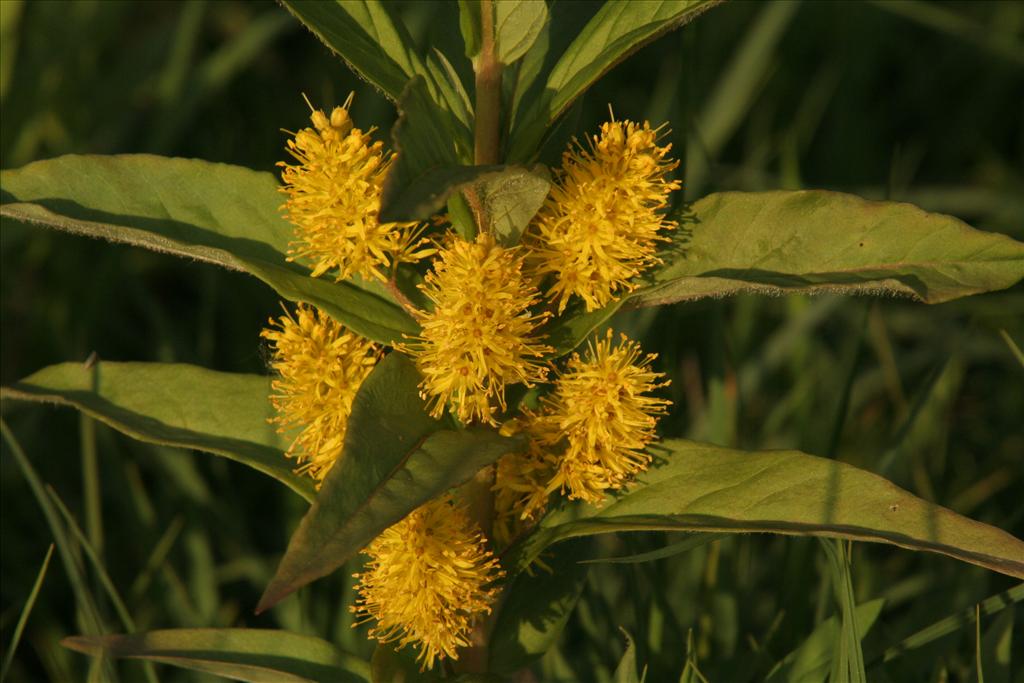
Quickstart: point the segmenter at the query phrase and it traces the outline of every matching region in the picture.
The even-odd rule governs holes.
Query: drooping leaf
[[[321,639],[280,630],[233,628],[198,628],[157,630],[133,635],[79,636],[64,638],[62,645],[78,652],[91,655],[105,654],[113,657],[139,659],[166,664],[252,683],[361,683],[370,681],[369,663],[343,651],[332,644]]]
[[[522,572],[513,580],[501,605],[493,629],[489,647],[491,670],[498,673],[511,674],[529,665],[554,645],[566,624],[583,590],[588,572],[588,566],[580,563],[579,558],[584,555],[586,545],[577,540],[562,544],[544,559],[544,567],[536,566],[531,573]]]
[[[294,463],[283,456],[287,444],[267,420],[274,415],[270,401],[270,378],[262,376],[218,372],[186,364],[99,362],[89,368],[79,363],[65,363],[47,367],[10,386],[0,389],[0,398],[70,405],[133,438],[150,443],[201,450],[236,460],[280,481],[308,500],[313,500],[313,488],[309,479],[292,473]]]
[[[335,570],[384,530],[424,503],[471,478],[478,470],[521,446],[518,440],[500,436],[495,430],[478,428],[455,431],[443,428],[446,423],[430,418],[417,391],[420,376],[411,361],[398,353],[392,353],[376,367],[359,389],[347,427],[343,460],[330,471],[316,500],[293,535],[281,563],[261,599],[257,611],[263,611],[302,586]]]
[[[542,0],[494,0],[495,32],[498,60],[504,64],[510,64],[523,57],[537,39],[548,18],[547,4]]]
[[[666,264],[649,274],[648,284],[632,296],[631,305],[643,306],[721,296],[747,291],[764,293],[797,292],[870,293],[908,295],[925,303],[938,303],[973,294],[1007,288],[1024,278],[1024,245],[1004,235],[975,230],[956,218],[926,212],[909,204],[868,201],[852,195],[825,191],[775,191],[755,193],[732,192],[713,194],[691,205],[680,223],[681,242],[664,255]]]
[[[641,2],[606,2],[567,48],[548,76],[544,92],[525,113],[511,140],[509,158],[512,162],[521,162],[531,157],[545,130],[584,92],[607,71],[644,45],[664,34],[688,22],[722,0],[652,0]]]
[[[364,289],[350,282],[337,283],[310,277],[305,269],[286,262],[287,246],[294,232],[278,211],[283,199],[274,176],[239,167],[196,160],[140,155],[91,156],[68,155],[0,173],[2,200],[0,216],[78,234],[97,237],[198,260],[249,273],[266,282],[284,298],[316,305],[361,335],[386,344],[402,339],[404,333],[415,333],[418,325],[380,289]]]
[[[801,645],[783,658],[772,670],[766,679],[766,683],[776,683],[783,681],[794,683],[824,683],[828,676],[839,631],[839,625],[837,616],[832,616],[817,626]],[[877,599],[856,606],[857,637],[862,640],[880,616],[885,600]]]
[[[502,562],[510,572],[528,565],[544,548],[557,541],[573,537],[623,531],[665,530],[778,533],[792,535],[807,535],[887,543],[906,548],[938,553],[1012,576],[1024,578],[1024,542],[1000,529],[975,521],[918,498],[881,477],[850,465],[794,451],[768,451],[746,452],[684,440],[668,440],[650,448],[658,463],[602,509],[585,508],[578,519],[567,518],[572,508],[550,514],[533,534],[507,552]]]

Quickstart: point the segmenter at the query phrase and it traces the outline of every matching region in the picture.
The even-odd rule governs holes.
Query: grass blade
[[[13,660],[14,653],[17,648],[23,631],[41,588],[44,579],[54,550],[54,544],[51,543],[48,549],[35,581],[17,622],[0,671],[0,681],[6,680],[7,674]]]

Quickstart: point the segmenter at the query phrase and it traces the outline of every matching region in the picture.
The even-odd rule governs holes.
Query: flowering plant
[[[441,50],[420,58],[385,6],[375,2],[329,3],[285,0],[283,4],[366,80],[396,102],[400,115],[389,152],[375,130],[361,129],[351,114],[352,96],[338,107],[310,103],[310,125],[290,134],[279,176],[209,162],[146,156],[62,157],[3,172],[5,218],[155,249],[251,273],[290,302],[264,329],[272,377],[239,376],[192,367],[102,361],[49,367],[3,390],[8,399],[65,402],[141,440],[194,448],[239,461],[280,481],[310,504],[256,610],[260,613],[363,553],[352,611],[380,644],[371,666],[326,643],[236,631],[76,637],[66,643],[79,651],[146,658],[252,680],[396,679],[402,676],[511,675],[530,665],[550,645],[579,595],[579,575],[562,567],[569,539],[619,531],[675,530],[704,534],[762,532],[819,536],[840,576],[848,577],[844,540],[874,541],[936,552],[1013,576],[1024,577],[1024,544],[1006,533],[923,500],[862,469],[795,451],[742,452],[687,440],[658,440],[657,421],[668,409],[669,369],[608,323],[618,311],[739,293],[819,292],[905,295],[929,304],[1012,286],[1024,276],[1024,244],[915,207],[823,191],[719,193],[685,204],[665,126],[616,119],[568,140],[561,124],[581,93],[639,46],[698,17],[716,1],[606,3],[559,55],[553,50],[552,14],[574,9],[535,1],[493,0],[460,3],[461,28],[474,79],[469,88]],[[184,381],[203,388],[203,406],[172,390]],[[855,606],[839,598],[844,625],[856,624]],[[537,589],[555,576],[555,599]],[[857,656],[835,665],[857,673]],[[526,627],[541,622],[543,637],[533,638]]]

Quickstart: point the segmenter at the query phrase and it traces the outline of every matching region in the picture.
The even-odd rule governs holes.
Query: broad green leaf
[[[535,42],[548,19],[547,3],[542,0],[494,0],[495,30],[498,58],[503,64],[510,64],[523,57]]]
[[[349,282],[336,283],[309,276],[307,270],[286,262],[287,246],[292,237],[292,228],[281,216],[279,208],[283,200],[273,175],[233,166],[202,161],[142,155],[88,156],[68,155],[0,173],[2,200],[0,216],[82,235],[102,238],[210,263],[252,274],[267,283],[286,299],[315,304],[359,334],[387,345],[417,331],[416,322],[381,291],[369,291]]]
[[[262,376],[218,372],[186,364],[100,362],[89,368],[79,363],[65,363],[47,367],[24,379],[0,390],[0,398],[70,405],[139,441],[200,450],[236,460],[280,481],[308,500],[313,500],[313,488],[309,479],[292,473],[294,463],[283,456],[287,445],[267,419],[274,415],[270,401],[270,378]]]
[[[422,504],[471,478],[478,470],[519,447],[519,440],[502,437],[494,430],[479,428],[456,431],[444,429],[445,423],[431,418],[418,394],[419,375],[412,362],[399,353],[391,353],[373,371],[358,390],[347,427],[343,459],[329,473],[315,501],[289,542],[288,548],[256,611],[262,612],[302,586],[335,570],[384,530]]]
[[[782,659],[769,673],[766,683],[777,683],[783,681],[791,683],[824,683],[829,674],[829,668],[835,654],[834,646],[837,641],[840,627],[836,616],[832,616],[819,624],[801,645]],[[857,635],[861,641],[880,616],[884,603],[884,599],[877,599],[856,606]]]
[[[606,2],[567,48],[548,76],[544,92],[530,108],[515,132],[511,141],[509,160],[519,162],[530,158],[546,129],[584,92],[607,71],[644,45],[666,33],[685,24],[716,4],[721,0],[646,0],[641,2]]]
[[[603,508],[566,508],[545,518],[533,534],[507,553],[505,567],[512,572],[529,565],[549,544],[568,538],[620,531],[666,530],[776,533],[794,535],[807,535],[887,543],[906,548],[939,553],[1015,577],[1024,578],[1024,542],[1002,530],[969,519],[940,506],[924,501],[877,475],[838,461],[824,459],[796,451],[768,451],[746,452],[684,440],[668,440],[650,448],[657,461],[655,466]],[[574,511],[582,516],[578,520],[566,517]]]
[[[500,243],[510,247],[517,245],[524,231],[543,204],[548,194],[550,186],[550,177],[545,168],[539,165],[530,169],[512,166],[498,174],[486,177],[475,183],[474,189],[490,222],[491,229]]]
[[[793,292],[863,293],[908,295],[925,303],[938,303],[973,294],[1007,288],[1024,278],[1024,245],[1004,235],[975,230],[956,218],[926,212],[909,204],[868,201],[855,196],[827,191],[777,191],[754,193],[732,192],[713,194],[693,204],[681,219],[679,244],[664,255],[666,264],[649,274],[648,284],[632,296],[631,305],[646,306],[747,292],[772,293]]]
[[[537,565],[530,572],[520,572],[512,582],[502,603],[494,625],[490,642],[490,669],[498,673],[511,674],[529,665],[554,645],[566,624],[583,590],[589,568],[578,561],[583,554],[584,547],[578,540],[560,545],[554,550],[551,557],[544,556],[543,566]]]
[[[362,683],[370,680],[369,664],[321,639],[280,630],[233,628],[198,628],[157,630],[133,635],[81,636],[68,637],[61,641],[62,645],[78,652],[91,655],[105,654],[113,657],[139,659],[165,664],[251,683]]]

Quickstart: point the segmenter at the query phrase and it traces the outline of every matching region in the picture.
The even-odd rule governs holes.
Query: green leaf
[[[460,31],[464,39],[466,57],[472,59],[478,54],[481,48],[481,39],[482,33],[479,0],[458,0]]]
[[[690,21],[721,0],[652,0],[643,2],[606,2],[573,41],[555,65],[548,77],[543,95],[537,99],[513,134],[510,146],[509,160],[517,162],[530,159],[545,130],[584,92],[606,72],[645,44]]]
[[[321,639],[278,630],[234,628],[199,628],[158,630],[132,635],[117,634],[97,637],[73,636],[60,641],[65,646],[80,653],[146,660],[254,683],[358,683],[370,680],[369,664]]]
[[[484,213],[489,217],[492,230],[500,243],[508,247],[517,246],[524,231],[543,204],[548,194],[550,186],[550,177],[545,167],[539,165],[531,169],[523,167],[506,167],[502,172],[488,176],[475,183],[474,189],[481,202]]]
[[[829,674],[830,666],[833,659],[840,628],[837,616],[833,616],[820,623],[799,647],[784,657],[772,670],[766,679],[766,683],[774,683],[785,681],[792,683],[824,683]],[[880,615],[884,604],[884,599],[877,599],[856,606],[857,638],[862,640]]]
[[[665,259],[667,263],[649,275],[649,284],[632,296],[631,305],[644,306],[722,296],[748,291],[762,293],[807,292],[892,294],[908,295],[925,303],[938,303],[968,295],[1007,288],[1024,278],[1024,245],[1004,235],[975,230],[954,217],[929,213],[909,204],[868,201],[852,195],[825,191],[776,191],[756,193],[732,192],[713,194],[693,204],[680,223],[681,243]]]
[[[409,79],[415,75],[424,73],[423,63],[412,49],[411,43],[405,33],[401,32],[383,4],[364,0],[351,0],[347,2],[324,0],[281,0],[282,4],[326,45],[344,59],[350,68],[379,89],[392,100],[397,100]]]
[[[483,173],[493,171],[495,167],[478,167],[459,165],[460,158],[468,155],[471,150],[459,148],[457,135],[450,117],[435,105],[423,76],[417,76],[408,82],[398,102],[399,117],[392,130],[393,147],[398,155],[391,168],[383,189],[379,217],[384,222],[412,221],[428,218],[443,205],[449,193],[459,185],[471,181]]]
[[[624,629],[622,632],[626,639],[627,643],[626,649],[613,675],[613,679],[614,683],[641,683],[643,677],[638,674],[637,654],[634,640]]]
[[[494,0],[495,30],[498,59],[504,64],[508,65],[523,57],[535,42],[548,19],[547,3],[541,0]]]
[[[544,567],[536,566],[531,571],[518,574],[510,585],[495,622],[489,646],[490,656],[489,669],[498,673],[511,674],[529,665],[554,645],[565,626],[582,593],[588,573],[588,567],[577,560],[583,553],[584,546],[577,540],[563,544],[554,550],[551,557],[544,556]]]
[[[1024,578],[1024,543],[1007,532],[967,518],[918,498],[879,476],[844,463],[792,451],[743,452],[685,440],[668,440],[649,449],[659,462],[603,509],[568,507],[547,516],[533,534],[505,554],[505,568],[512,573],[530,564],[547,545],[568,538],[620,531],[667,530],[737,532],[759,532],[817,536],[887,543],[906,548],[939,553],[1011,576]],[[566,518],[571,513],[582,515],[579,519]]]
[[[366,290],[350,282],[337,283],[310,277],[305,269],[286,262],[287,246],[292,237],[292,227],[280,216],[281,193],[273,175],[229,165],[194,160],[143,155],[89,156],[70,155],[30,164],[20,169],[0,172],[3,195],[0,216],[78,234],[111,240],[210,263],[252,274],[266,283],[288,300],[308,302],[322,309],[359,334],[388,345],[418,331],[416,322],[383,292]]]
[[[375,368],[357,392],[347,429],[343,459],[329,473],[315,501],[289,542],[288,548],[256,611],[262,612],[302,586],[335,570],[383,531],[422,504],[471,478],[478,470],[519,447],[520,440],[502,437],[494,430],[479,428],[456,431],[441,428],[446,424],[430,417],[417,393],[420,376],[411,361],[398,353],[391,353]]]
[[[0,389],[0,398],[70,405],[135,439],[151,443],[200,450],[229,458],[249,466],[282,482],[308,500],[313,500],[313,488],[309,479],[292,473],[293,462],[284,457],[285,442],[268,420],[274,414],[270,401],[270,377],[219,372],[185,364],[99,362],[89,368],[79,363],[65,363],[47,367],[10,386]]]
[[[620,299],[609,304],[603,308],[589,312],[584,312],[580,309],[572,310],[550,322],[541,332],[545,337],[545,342],[554,348],[553,358],[561,357],[575,349],[596,329],[608,321],[625,301]]]

